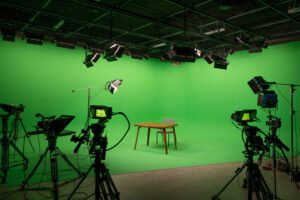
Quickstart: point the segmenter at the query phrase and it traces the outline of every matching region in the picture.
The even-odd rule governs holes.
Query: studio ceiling
[[[204,52],[225,52],[230,49],[237,50],[248,49],[252,46],[266,47],[272,45],[300,40],[300,1],[289,0],[201,0],[120,0],[6,0],[0,0],[0,23],[2,35],[13,32],[17,37],[38,39],[72,46],[81,46],[93,50],[105,50],[110,43],[115,41],[125,46],[127,54],[139,56],[157,58],[166,57],[166,53],[171,46],[196,47]]]

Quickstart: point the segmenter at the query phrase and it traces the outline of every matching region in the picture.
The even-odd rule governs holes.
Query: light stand
[[[298,173],[298,168],[295,168],[294,165],[294,130],[294,115],[296,111],[294,109],[294,97],[295,87],[299,87],[300,85],[294,84],[289,84],[273,82],[268,82],[268,84],[281,85],[288,86],[290,87],[291,95],[291,130],[291,171],[290,178],[291,176],[291,181],[298,181],[293,177],[295,176],[300,173],[299,171]]]
[[[90,120],[89,112],[91,97],[91,89],[102,88],[102,89],[107,85],[101,85],[103,86],[98,86],[85,88],[73,89],[72,88],[72,92],[74,92],[84,90],[88,90],[88,101],[87,99],[88,105],[88,109],[87,109],[88,111],[87,116],[87,120],[85,126],[86,129],[89,125],[89,118]]]
[[[121,85],[122,81],[122,80],[117,79],[113,81],[107,81],[105,85],[100,86],[90,87],[86,88],[72,89],[72,93],[73,92],[84,90],[88,90],[88,101],[87,99],[88,105],[87,119],[85,127],[86,129],[89,125],[89,122],[90,118],[89,113],[91,98],[91,89],[101,88],[102,89],[109,90],[112,94],[116,92],[118,90],[118,86]]]

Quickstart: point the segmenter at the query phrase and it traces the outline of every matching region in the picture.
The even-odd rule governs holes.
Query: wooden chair
[[[172,129],[174,128],[168,128],[167,130],[166,128],[166,133],[168,136],[168,145],[169,147],[169,143],[170,135],[171,133],[175,134],[174,130]],[[174,124],[175,122],[175,120],[174,119],[170,119],[166,118],[163,120],[163,124],[164,123]],[[156,140],[156,144],[158,144],[158,135],[161,134],[162,136],[162,141],[163,139],[163,130],[159,130],[157,131]]]

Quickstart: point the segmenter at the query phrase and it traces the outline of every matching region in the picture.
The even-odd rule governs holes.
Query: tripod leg
[[[104,163],[103,164],[103,168],[102,168],[104,171],[104,173],[106,177],[108,182],[107,185],[109,185],[110,195],[111,193],[111,199],[115,199],[119,200],[120,193],[118,191],[109,173],[109,171],[106,167]],[[112,189],[111,187],[112,185]]]
[[[70,195],[67,200],[71,200],[71,199],[78,189],[87,176],[93,168],[94,166],[95,165],[91,165],[91,166],[85,174],[83,174],[83,176],[80,181],[74,189]]]
[[[58,147],[56,147],[56,150],[59,155],[74,169],[79,176],[80,177],[81,176],[81,172],[74,166],[66,156],[66,155],[62,153]]]
[[[20,122],[22,127],[25,134],[25,137],[27,137],[32,148],[33,152],[35,152],[34,148],[30,139],[24,125],[22,120],[20,117]]]
[[[6,180],[9,167],[9,142],[7,138],[2,138],[1,141],[1,145],[2,149],[1,154],[1,170],[3,174],[3,176],[1,182],[2,184],[6,183]]]
[[[50,157],[51,173],[51,177],[53,185],[53,192],[52,190],[54,197],[55,198],[53,199],[58,200],[58,176],[57,159],[56,152],[54,151],[50,153]]]
[[[22,184],[21,188],[22,190],[26,187],[25,186],[29,180],[35,172],[38,167],[42,161],[45,157],[49,149],[50,148],[47,148],[44,153],[45,154],[42,154],[39,160],[32,171],[31,172],[26,179]]]
[[[29,161],[21,151],[14,143],[13,141],[9,141],[10,144],[17,152],[23,159],[23,162],[25,159],[26,164],[25,162],[25,167],[23,168],[27,169],[28,167],[28,165]]]
[[[252,173],[250,167],[248,167],[247,172],[248,186],[248,200],[252,200],[253,185],[254,180],[253,179]]]
[[[237,169],[237,172],[236,170],[235,174],[226,184],[217,194],[212,197],[212,200],[217,200],[218,198],[222,193],[231,183],[242,171],[246,166],[246,163],[244,163],[242,167]]]

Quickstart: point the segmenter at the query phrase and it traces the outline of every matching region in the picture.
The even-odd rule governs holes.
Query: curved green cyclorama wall
[[[59,48],[50,43],[46,43],[42,46],[27,44],[23,41],[10,42],[0,41],[0,103],[13,104],[22,104],[26,106],[22,117],[27,130],[34,130],[37,120],[34,115],[40,113],[47,115],[56,115],[65,114],[77,116],[69,126],[67,130],[75,130],[78,135],[85,124],[87,112],[87,90],[79,91],[72,93],[72,89],[91,87],[104,85],[107,81],[119,78],[124,80],[118,92],[113,95],[102,89],[91,89],[92,104],[112,106],[114,112],[121,111],[127,115],[131,123],[131,128],[127,136],[119,146],[108,152],[106,161],[112,174],[188,166],[239,161],[245,160],[242,153],[244,148],[241,136],[241,131],[232,125],[231,114],[237,110],[248,109],[257,109],[261,122],[253,124],[267,131],[265,123],[268,110],[263,110],[257,106],[257,97],[248,86],[247,82],[255,76],[261,75],[268,81],[275,81],[281,83],[289,83],[300,84],[299,76],[300,72],[299,58],[300,54],[300,42],[271,46],[267,49],[263,49],[262,53],[250,54],[246,51],[237,52],[227,58],[230,63],[227,70],[214,69],[213,65],[209,65],[202,59],[194,63],[187,63],[177,66],[157,60],[135,60],[125,55],[116,62],[108,62],[102,58],[91,68],[86,68],[82,62],[84,58],[84,50],[78,47],[74,50]],[[146,129],[141,129],[137,146],[137,150],[133,150],[137,128],[133,124],[143,122],[160,122],[165,118],[174,118],[178,126],[176,130],[179,150],[175,150],[172,135],[170,139],[169,154],[165,154],[162,139],[160,134],[156,145],[156,131],[152,130],[149,147],[146,146]],[[282,141],[290,147],[290,88],[286,86],[273,87],[279,96],[279,104],[275,114],[282,119],[282,127],[278,130],[278,134]],[[82,170],[86,169],[90,164],[87,147],[82,146],[77,156],[72,152],[76,145],[70,141],[70,136],[58,137],[58,146],[74,163],[78,163]],[[116,116],[107,123],[106,133],[110,147],[122,137],[127,127],[125,119],[120,116]],[[35,164],[40,155],[48,145],[44,135],[30,137],[36,150],[33,153],[27,139],[25,143],[25,154],[30,160],[28,174]],[[64,170],[70,168],[59,158],[60,178],[67,178],[76,175],[71,172],[65,174]],[[300,110],[299,96],[300,91],[296,90],[295,95],[295,109]],[[10,172],[10,177],[18,177],[15,172],[23,169],[13,168]],[[45,169],[43,164],[36,173],[40,173]],[[46,171],[49,171],[49,160],[46,160]],[[41,181],[39,175],[31,180]],[[22,139],[17,144],[22,149]],[[296,143],[295,137],[295,151],[299,152]],[[50,176],[44,176],[43,180],[48,180]],[[295,125],[300,128],[298,120]],[[299,118],[297,113],[294,118]],[[24,135],[22,130],[19,135]]]

